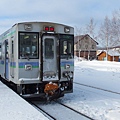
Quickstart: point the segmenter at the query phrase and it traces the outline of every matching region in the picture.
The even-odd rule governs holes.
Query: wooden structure
[[[83,57],[89,60],[96,59],[97,46],[98,44],[96,41],[87,34],[85,35],[75,36],[74,41],[74,52],[75,56],[79,57]]]
[[[112,61],[116,61],[116,62],[120,61],[120,53],[117,51],[109,50],[107,54],[107,52],[106,49],[105,51],[101,51],[101,52],[97,54],[97,59],[101,61],[106,61],[104,60]]]

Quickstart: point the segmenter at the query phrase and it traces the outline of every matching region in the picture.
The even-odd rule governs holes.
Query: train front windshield
[[[38,40],[39,36],[38,38],[38,33],[25,33],[21,32],[20,34],[19,32],[19,58],[25,59],[29,58],[30,59],[34,58],[32,59],[38,58],[38,42],[39,44]]]
[[[74,42],[74,36],[72,35],[60,35],[60,55],[62,59],[67,59],[65,58],[69,59],[67,58],[73,58]]]

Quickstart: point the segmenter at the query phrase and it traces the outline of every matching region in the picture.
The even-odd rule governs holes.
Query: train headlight
[[[65,69],[69,69],[70,67],[70,65],[69,64],[65,64]]]
[[[69,27],[65,27],[64,30],[65,33],[69,33],[70,32],[70,28]]]
[[[28,31],[31,31],[32,29],[32,24],[24,24],[24,29]]]
[[[73,71],[64,71],[63,73],[63,77],[73,79]]]
[[[26,65],[25,66],[25,70],[27,71],[32,70],[32,65],[28,64]]]

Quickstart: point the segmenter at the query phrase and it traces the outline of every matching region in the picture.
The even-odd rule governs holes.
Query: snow
[[[90,85],[97,87],[98,87],[110,90],[117,92],[120,92],[120,62],[116,62],[102,61],[83,61],[81,62],[76,62],[75,65],[75,81],[78,82],[85,84]]]
[[[27,102],[11,90],[6,86],[4,85],[0,82],[0,120],[48,120],[43,114],[38,111]]]
[[[84,86],[80,86],[80,85],[74,83],[74,92],[71,94],[67,95],[63,98],[61,100],[63,103],[83,113],[97,120],[120,120],[120,95],[99,90],[93,88],[89,88]],[[78,61],[78,59],[76,59],[75,62],[74,81],[75,82],[91,86],[93,86],[108,90],[109,90],[120,93],[120,62],[99,61]]]
[[[77,113],[59,104],[53,101],[52,100],[49,104],[47,103],[45,104],[44,102],[44,104],[37,101],[34,103],[36,104],[41,108],[51,115],[52,117],[53,115],[56,119],[57,120],[89,120],[89,119],[83,116],[81,116]]]
[[[73,93],[67,94],[62,98],[59,99],[60,101],[69,106],[93,118],[96,120],[119,120],[120,118],[120,95],[118,94],[111,93],[104,91],[79,85],[74,83],[74,90]],[[75,59],[74,80],[74,82],[75,82],[92,86],[98,87],[100,88],[109,90],[120,93],[120,62],[99,61],[93,60],[95,61],[88,61],[81,59],[78,62],[78,59]],[[0,85],[0,116],[1,116],[0,120],[11,120],[39,120],[47,120],[47,119],[44,115],[39,112],[24,100],[17,95],[12,91],[9,93],[5,86],[1,85],[1,82]]]

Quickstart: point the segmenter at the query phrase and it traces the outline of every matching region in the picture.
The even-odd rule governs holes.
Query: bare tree
[[[81,50],[80,41],[80,36],[82,33],[82,28],[75,27],[75,35],[77,39],[76,43],[78,40],[78,43],[76,47],[79,55],[77,56],[79,56],[78,59],[79,61],[80,59],[80,54]]]
[[[75,28],[75,36],[81,35],[82,33],[82,28],[78,28],[77,26],[73,27]]]
[[[113,16],[111,22],[111,31],[112,37],[111,42],[112,46],[115,46],[120,45],[119,42],[120,44],[120,10],[118,11],[113,12]]]
[[[108,60],[108,47],[110,46],[111,32],[111,23],[110,19],[106,16],[104,20],[104,23],[101,25],[99,33],[99,40],[101,41],[98,41],[102,43],[101,44],[105,47],[106,47],[107,52],[106,53],[106,60]]]
[[[91,18],[89,22],[90,23],[86,25],[86,33],[90,35],[91,37],[95,38],[95,31],[96,23],[95,23],[93,18]]]
[[[93,39],[96,39],[95,34],[96,23],[95,23],[93,18],[91,18],[89,22],[86,26],[86,33],[90,35]],[[92,48],[92,44],[90,39],[88,51],[88,61],[90,58],[90,52]]]
[[[120,9],[113,11],[113,17],[118,18],[116,19],[120,19]]]

